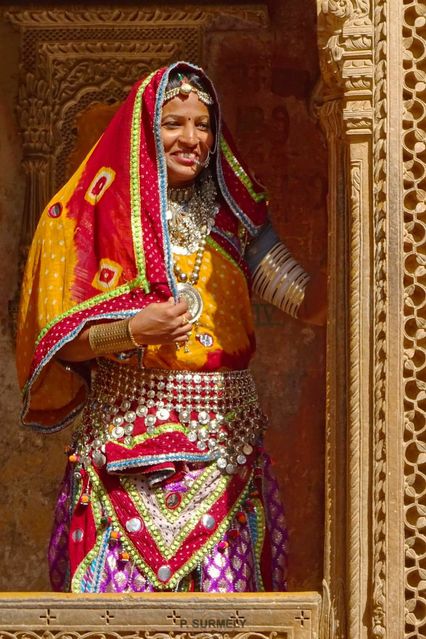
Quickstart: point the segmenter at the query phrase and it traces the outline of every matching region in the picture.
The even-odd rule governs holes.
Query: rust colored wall
[[[219,91],[225,117],[247,162],[270,191],[271,217],[281,236],[309,272],[325,264],[327,235],[325,203],[326,181],[326,150],[317,124],[309,113],[309,98],[318,75],[316,47],[315,0],[270,0],[271,27],[267,31],[248,36],[236,31],[218,31],[211,37],[206,66]],[[3,471],[0,498],[2,541],[0,548],[0,590],[49,590],[45,557],[54,501],[65,458],[62,453],[68,434],[44,437],[18,428],[19,401],[5,301],[13,297],[17,277],[16,260],[23,195],[23,179],[19,164],[20,148],[13,111],[17,88],[18,66],[18,36],[0,17],[0,56],[5,63],[0,68],[0,246],[3,266],[0,272],[0,293],[4,302],[0,309],[1,332],[0,336],[3,427],[0,432],[0,467]],[[266,443],[272,455],[286,507],[290,536],[290,561],[289,586],[291,590],[321,589],[322,574],[323,514],[323,491],[324,361],[325,329],[306,326],[265,305],[255,303],[258,349],[254,364],[264,408],[271,420]]]
[[[318,124],[309,114],[309,100],[318,77],[315,3],[310,0],[294,2],[270,0],[271,27],[266,34],[247,35],[235,33],[214,37],[208,61],[208,69],[219,91],[224,115],[248,164],[269,190],[271,216],[275,227],[294,254],[310,273],[326,264],[327,224],[325,200],[327,185],[327,152]],[[265,410],[271,420],[266,444],[272,455],[285,503],[290,536],[289,589],[294,590],[320,589],[322,577],[324,432],[325,398],[325,329],[303,325],[270,306],[255,303],[258,345],[254,367]]]

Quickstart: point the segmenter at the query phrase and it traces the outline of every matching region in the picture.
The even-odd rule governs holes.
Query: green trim
[[[263,591],[265,590],[260,567],[261,565],[261,556],[265,538],[265,529],[266,525],[264,509],[262,501],[259,498],[254,500],[255,504],[254,508],[256,520],[256,540],[253,544],[253,546],[255,557],[255,562],[256,578],[258,591]],[[250,524],[249,529],[250,531]]]
[[[56,324],[66,318],[82,310],[90,309],[91,307],[120,295],[131,291],[142,283],[140,277],[138,277],[133,280],[122,285],[112,291],[98,295],[80,303],[56,317],[43,328],[36,340],[35,346],[37,346],[48,331]]]
[[[240,509],[242,501],[245,500],[249,492],[252,476],[249,479],[244,489],[236,501],[234,506],[218,527],[214,534],[209,539],[191,558],[184,566],[178,570],[166,584],[158,580],[156,575],[148,564],[144,561],[135,547],[128,537],[126,532],[119,522],[114,509],[95,471],[90,467],[88,471],[92,481],[92,485],[96,485],[97,489],[102,496],[104,509],[107,514],[111,517],[115,529],[121,531],[121,535],[120,541],[123,547],[127,551],[137,567],[151,582],[158,590],[170,590],[175,588],[179,583],[181,579],[187,575],[199,565],[200,560],[204,558],[213,548],[226,531],[236,512]]]
[[[234,172],[243,185],[244,185],[252,198],[257,203],[266,200],[267,197],[265,192],[260,193],[256,193],[253,187],[252,181],[234,155],[223,136],[220,138],[220,147],[226,159]]]
[[[141,444],[148,440],[154,440],[158,436],[165,434],[165,433],[180,432],[186,435],[187,433],[187,428],[177,423],[166,423],[164,424],[155,426],[156,430],[155,434],[145,433],[132,437],[132,443],[129,445],[127,445],[122,442],[111,440],[115,445],[119,446],[128,450],[133,449],[136,445]]]
[[[147,86],[155,74],[155,71],[146,78],[140,86],[135,97],[131,126],[130,149],[130,198],[132,235],[137,271],[141,280],[142,287],[147,294],[149,291],[149,284],[146,277],[146,269],[143,245],[143,236],[141,220],[140,171],[140,153],[142,110],[142,96]]]
[[[219,253],[232,265],[237,268],[238,271],[244,275],[243,271],[239,265],[225,249],[221,246],[209,235],[207,238],[207,244],[213,248]]]
[[[144,522],[162,554],[167,559],[172,558],[176,553],[184,540],[194,527],[194,522],[199,520],[223,494],[230,479],[224,475],[220,477],[217,488],[195,509],[187,523],[182,527],[170,546],[167,546],[160,533],[151,519],[150,514],[135,487],[130,487],[126,479],[121,481],[143,516]]]

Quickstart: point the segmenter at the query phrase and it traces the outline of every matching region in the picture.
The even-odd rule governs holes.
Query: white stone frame
[[[327,398],[324,592],[320,593],[229,595],[76,596],[72,595],[0,595],[0,636],[10,639],[121,637],[155,639],[266,639],[279,638],[352,639],[424,637],[425,614],[416,605],[424,602],[424,557],[419,550],[426,512],[422,478],[426,446],[422,428],[426,385],[423,370],[425,323],[422,311],[425,267],[422,250],[425,181],[420,169],[424,164],[425,138],[418,125],[425,100],[425,59],[418,42],[424,37],[426,14],[419,0],[318,0],[318,37],[322,79],[313,99],[329,145],[329,315],[327,349]],[[29,74],[24,79],[20,102],[22,123],[30,123],[24,149],[29,184],[35,191],[47,188],[48,148],[46,123],[35,116],[49,89],[47,78]],[[193,9],[123,10],[114,15],[125,23],[160,25],[170,19],[174,28],[195,17],[201,32],[221,10],[230,19],[260,25],[266,16],[262,6]],[[71,13],[34,11],[10,14],[10,18],[23,32],[46,20],[52,23],[70,20],[83,29],[88,20],[108,20],[108,11]],[[33,229],[35,210],[28,209],[27,240]],[[402,79],[407,102],[404,119],[402,107]],[[211,620],[201,632],[196,619]],[[404,521],[407,528],[407,551],[404,557]],[[55,49],[63,63],[68,51]],[[411,64],[403,76],[402,57]],[[410,594],[404,612],[404,586]],[[405,455],[404,440],[414,447]],[[148,57],[166,53],[150,50]],[[404,480],[407,484],[404,519]]]

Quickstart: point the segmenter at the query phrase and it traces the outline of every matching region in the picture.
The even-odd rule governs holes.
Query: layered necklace
[[[168,205],[167,216],[169,232],[172,249],[175,254],[186,255],[196,253],[194,265],[192,273],[187,274],[175,263],[174,267],[175,275],[178,281],[177,288],[180,296],[186,300],[191,318],[190,322],[195,324],[201,315],[203,308],[203,300],[196,286],[198,281],[207,238],[213,227],[218,208],[216,201],[217,192],[214,181],[210,173],[208,173],[199,179],[198,183],[185,188],[168,188]]]

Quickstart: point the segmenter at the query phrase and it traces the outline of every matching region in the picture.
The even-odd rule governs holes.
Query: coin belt
[[[179,423],[184,427],[187,438],[225,473],[232,474],[247,461],[265,429],[266,419],[259,406],[255,384],[250,371],[200,372],[159,369],[136,369],[100,358],[80,429],[76,434],[75,448],[84,467],[93,462],[97,467],[105,464],[105,444],[113,440],[132,447],[134,424],[138,418],[143,418],[147,434],[155,434],[156,427],[164,423]]]

